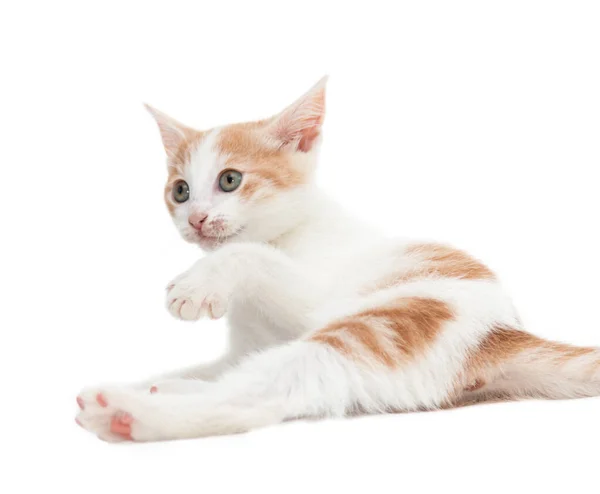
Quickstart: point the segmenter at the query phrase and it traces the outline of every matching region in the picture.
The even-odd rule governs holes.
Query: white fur
[[[191,200],[177,209],[174,222],[187,239],[187,218],[193,208],[204,208],[212,215],[225,216],[234,237],[174,280],[166,301],[172,315],[188,320],[208,316],[216,318],[227,314],[230,330],[230,352],[216,362],[184,370],[139,386],[92,388],[81,392],[85,407],[78,416],[82,426],[108,440],[122,439],[110,431],[110,418],[117,413],[128,412],[133,418],[131,438],[142,441],[192,437],[239,432],[299,417],[342,416],[359,411],[375,412],[436,408],[444,403],[465,363],[466,353],[477,345],[493,325],[520,326],[510,300],[496,282],[438,279],[411,282],[366,296],[360,293],[367,283],[380,279],[391,270],[409,270],[417,261],[401,253],[406,241],[387,239],[373,229],[349,217],[312,183],[277,194],[274,198],[244,207],[235,194],[224,195],[214,191],[214,183],[224,163],[213,145],[219,129],[202,141],[186,171],[192,193]],[[457,316],[445,326],[441,335],[422,357],[402,363],[394,371],[372,362],[358,362],[321,343],[309,341],[307,336],[338,318],[401,297],[433,297],[449,304]],[[316,150],[298,154],[296,166],[315,167]],[[349,347],[359,349],[351,336],[341,336]],[[109,404],[102,408],[95,399],[100,392]],[[159,391],[151,395],[147,389],[154,383]],[[386,338],[386,328],[381,328],[380,337]]]
[[[474,346],[492,324],[500,322],[515,325],[516,320],[512,305],[495,282],[436,280],[414,282],[365,297],[358,293],[367,280],[380,278],[397,260],[388,252],[402,244],[387,241],[373,231],[352,222],[314,188],[301,191],[305,203],[320,206],[304,208],[302,216],[296,212],[296,225],[271,245],[253,242],[229,243],[195,264],[191,269],[174,280],[167,302],[180,301],[171,313],[185,319],[195,319],[205,315],[217,317],[227,312],[230,327],[231,353],[215,365],[181,372],[183,377],[217,381],[211,385],[180,383],[172,379],[162,385],[157,381],[158,394],[125,388],[84,391],[86,397],[101,391],[111,405],[107,408],[92,407],[101,419],[89,420],[83,410],[81,420],[88,428],[111,440],[105,416],[122,409],[133,415],[132,436],[137,440],[155,440],[237,432],[301,416],[341,416],[359,409],[368,411],[409,410],[439,406],[448,395],[468,349]],[[395,371],[386,371],[374,366],[361,367],[322,344],[303,341],[302,337],[343,315],[347,315],[401,296],[428,296],[446,301],[457,309],[457,318],[445,328],[442,336],[425,356]]]

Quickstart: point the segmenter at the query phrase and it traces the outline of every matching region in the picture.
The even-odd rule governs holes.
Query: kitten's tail
[[[471,377],[471,386],[467,385],[463,401],[477,401],[536,398],[549,399],[564,399],[600,396],[600,348],[586,347],[578,347],[542,339],[522,331],[504,329],[492,334],[479,350],[480,364],[475,378]]]

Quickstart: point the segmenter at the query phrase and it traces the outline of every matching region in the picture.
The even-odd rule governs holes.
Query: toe
[[[76,400],[78,405],[81,410],[84,410],[85,407],[83,398],[81,396],[77,396]]]
[[[184,302],[185,301],[179,298],[175,298],[169,301],[168,302],[168,308],[172,315],[178,318],[180,317],[180,310],[181,306]]]
[[[96,396],[96,402],[102,407],[107,407],[108,405],[108,403],[106,399],[102,393],[98,393]]]
[[[179,309],[179,313],[181,318],[185,320],[194,320],[198,319],[199,312],[197,307],[192,302],[188,300],[184,300]]]
[[[226,311],[225,305],[222,301],[215,298],[212,298],[209,303],[209,312],[211,319],[219,319],[225,315]]]

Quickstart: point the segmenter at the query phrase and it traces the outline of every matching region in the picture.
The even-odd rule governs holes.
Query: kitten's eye
[[[172,195],[174,200],[179,203],[183,203],[189,199],[189,186],[184,180],[180,180],[175,183],[173,187],[173,191]]]
[[[219,180],[219,187],[225,192],[231,192],[238,188],[241,183],[242,179],[242,174],[235,170],[226,170],[220,175]]]

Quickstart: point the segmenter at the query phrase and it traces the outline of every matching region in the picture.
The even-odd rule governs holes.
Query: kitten
[[[167,306],[173,316],[187,321],[227,316],[230,329],[230,351],[219,360],[138,385],[84,389],[78,397],[78,423],[102,439],[148,441],[236,433],[301,417],[339,417],[358,412],[377,413],[433,409],[501,399],[586,397],[600,394],[600,350],[549,342],[525,332],[511,303],[494,275],[485,265],[462,251],[436,243],[392,241],[346,215],[315,186],[314,177],[325,110],[325,78],[299,99],[273,118],[203,131],[193,130],[148,106],[160,129],[168,164],[168,177],[164,195],[168,210],[183,238],[210,253],[168,285]]]

